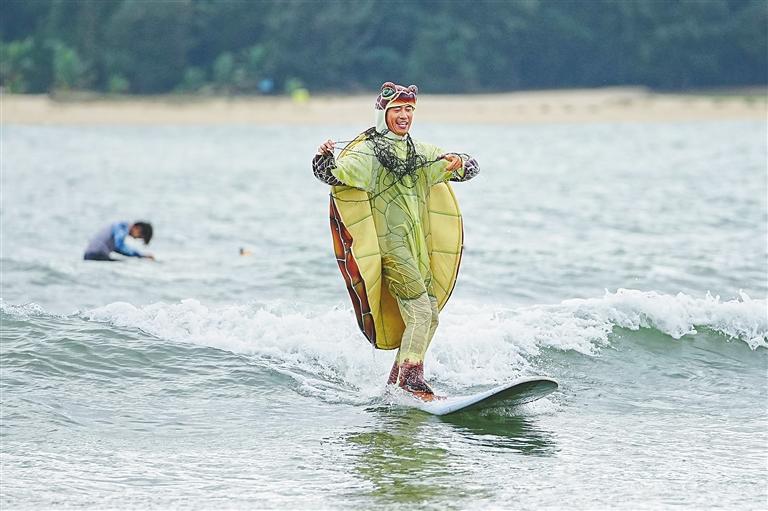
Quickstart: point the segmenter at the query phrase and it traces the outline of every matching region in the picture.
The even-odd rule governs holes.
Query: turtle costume
[[[333,186],[330,200],[331,225],[337,261],[347,286],[361,331],[374,346],[381,349],[400,348],[388,380],[412,392],[431,395],[432,391],[423,379],[423,358],[438,325],[438,313],[448,300],[456,281],[463,245],[463,225],[457,202],[448,181],[467,181],[479,173],[477,162],[467,155],[461,155],[462,166],[451,172],[443,150],[431,144],[414,141],[408,133],[401,136],[390,130],[386,121],[387,110],[399,106],[415,108],[418,89],[413,85],[405,87],[386,81],[375,103],[375,126],[361,133],[344,148],[336,159],[332,154],[317,154],[313,161],[313,172],[318,179]]]

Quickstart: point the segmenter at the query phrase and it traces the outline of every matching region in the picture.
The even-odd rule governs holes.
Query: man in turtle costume
[[[447,181],[465,182],[478,174],[479,168],[475,159],[465,154],[448,153],[430,144],[414,141],[409,133],[413,118],[418,90],[414,85],[407,87],[385,82],[375,104],[375,125],[347,144],[336,159],[333,151],[336,144],[329,139],[321,145],[312,163],[314,176],[333,187],[331,195],[331,222],[337,259],[351,296],[360,328],[374,346],[384,349],[399,349],[388,381],[426,400],[435,395],[424,379],[424,357],[438,324],[438,313],[449,297],[455,283],[462,250],[463,230],[458,205]]]

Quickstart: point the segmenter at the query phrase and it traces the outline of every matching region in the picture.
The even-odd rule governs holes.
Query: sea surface
[[[406,398],[387,392],[384,384],[395,353],[372,350],[359,331],[331,249],[327,187],[312,176],[309,160],[324,139],[349,140],[367,125],[298,126],[2,126],[0,425],[0,508],[5,509],[295,509],[299,510],[502,509],[766,509],[768,503],[767,151],[765,122],[632,123],[563,125],[418,125],[413,137],[476,156],[482,171],[476,179],[454,185],[464,215],[465,247],[459,280],[426,359],[426,376],[440,394],[472,393],[522,376],[545,375],[560,381],[559,391],[535,403],[489,413],[434,417],[408,407]],[[89,238],[108,222],[150,220],[156,228],[149,249],[158,259],[100,263],[80,260]]]

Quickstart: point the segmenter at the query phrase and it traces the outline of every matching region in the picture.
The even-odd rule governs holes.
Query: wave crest
[[[523,374],[542,371],[534,362],[542,349],[573,351],[593,357],[613,342],[612,330],[617,327],[634,330],[653,328],[675,339],[696,334],[698,328],[708,328],[730,339],[740,339],[753,350],[767,347],[768,329],[764,300],[753,300],[743,293],[737,300],[725,301],[708,293],[704,298],[620,289],[601,298],[568,300],[556,305],[543,305],[514,309],[491,308],[455,301],[441,316],[441,326],[428,354],[427,374],[447,384],[461,386],[496,383]],[[370,355],[373,351],[358,331],[350,309],[340,308],[318,310],[279,302],[264,306],[246,305],[210,307],[192,299],[173,304],[159,303],[140,307],[118,302],[83,313],[86,319],[136,328],[163,339],[192,343],[269,358],[273,363],[292,371],[299,370],[342,384],[360,385],[363,394],[377,395],[394,353]]]

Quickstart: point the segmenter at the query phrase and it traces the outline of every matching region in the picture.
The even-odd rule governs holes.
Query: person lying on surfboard
[[[353,303],[359,327],[373,345],[381,349],[399,349],[388,379],[388,384],[395,384],[423,399],[431,399],[435,395],[424,379],[424,357],[438,325],[438,314],[447,301],[455,284],[463,245],[463,229],[461,215],[448,181],[464,182],[478,175],[479,167],[475,159],[463,153],[448,153],[433,145],[413,140],[409,133],[413,120],[418,90],[414,84],[408,87],[385,82],[375,102],[375,126],[365,131],[347,144],[337,158],[333,152],[337,142],[329,140],[321,144],[312,162],[314,176],[331,186],[331,222],[335,253]]]

